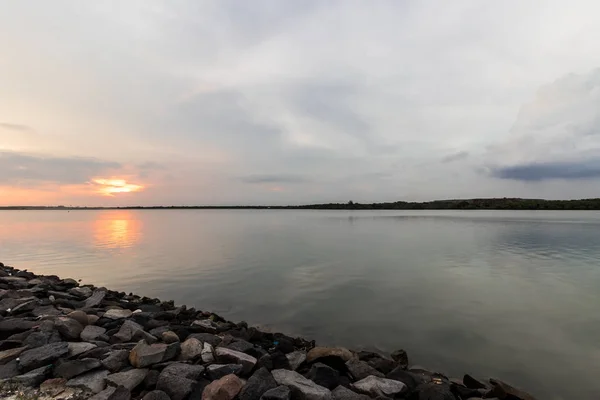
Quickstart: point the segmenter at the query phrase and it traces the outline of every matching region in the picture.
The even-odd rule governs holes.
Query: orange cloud
[[[93,184],[98,186],[97,193],[107,196],[113,196],[120,193],[129,193],[142,191],[145,187],[142,185],[137,184],[129,183],[124,179],[113,179],[97,178],[92,180]]]

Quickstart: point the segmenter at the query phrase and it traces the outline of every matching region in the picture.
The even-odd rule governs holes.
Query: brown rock
[[[241,390],[244,385],[243,383],[236,375],[230,374],[218,380],[214,381],[207,385],[202,394],[202,400],[233,400]]]
[[[352,352],[346,348],[338,347],[315,347],[309,351],[307,355],[306,362],[310,363],[315,361],[320,358],[327,357],[337,357],[341,359],[345,362],[349,361],[354,357]]]
[[[27,349],[27,346],[23,347],[20,347],[2,351],[0,353],[0,365],[4,365],[9,362],[17,358],[23,351]]]
[[[158,343],[149,345],[142,339],[131,351],[129,355],[129,360],[132,365],[137,368],[143,368],[162,361],[168,346],[162,343]]]
[[[75,320],[81,324],[83,326],[89,325],[88,324],[88,315],[84,312],[80,310],[77,310],[67,314],[67,317],[71,318]]]

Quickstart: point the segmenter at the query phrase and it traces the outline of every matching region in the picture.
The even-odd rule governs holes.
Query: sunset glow
[[[142,191],[144,188],[144,186],[136,184],[129,183],[123,179],[93,179],[92,182],[99,186],[98,193],[107,196],[112,196],[116,194],[123,193],[128,193]]]

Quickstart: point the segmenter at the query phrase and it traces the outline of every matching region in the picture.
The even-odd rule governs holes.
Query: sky
[[[336,0],[101,1],[91,2],[56,0],[49,2],[0,0],[0,205],[238,205],[337,202],[421,201],[437,199],[487,197],[518,197],[562,199],[600,196],[600,1],[509,0],[491,2],[475,0],[364,1]]]

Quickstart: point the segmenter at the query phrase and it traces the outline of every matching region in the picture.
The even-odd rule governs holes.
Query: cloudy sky
[[[40,2],[0,0],[0,204],[128,205],[133,204],[286,204],[355,200],[363,202],[506,196],[557,198],[600,197],[600,1],[509,0],[492,2],[475,0],[363,1],[280,1],[62,1]]]

